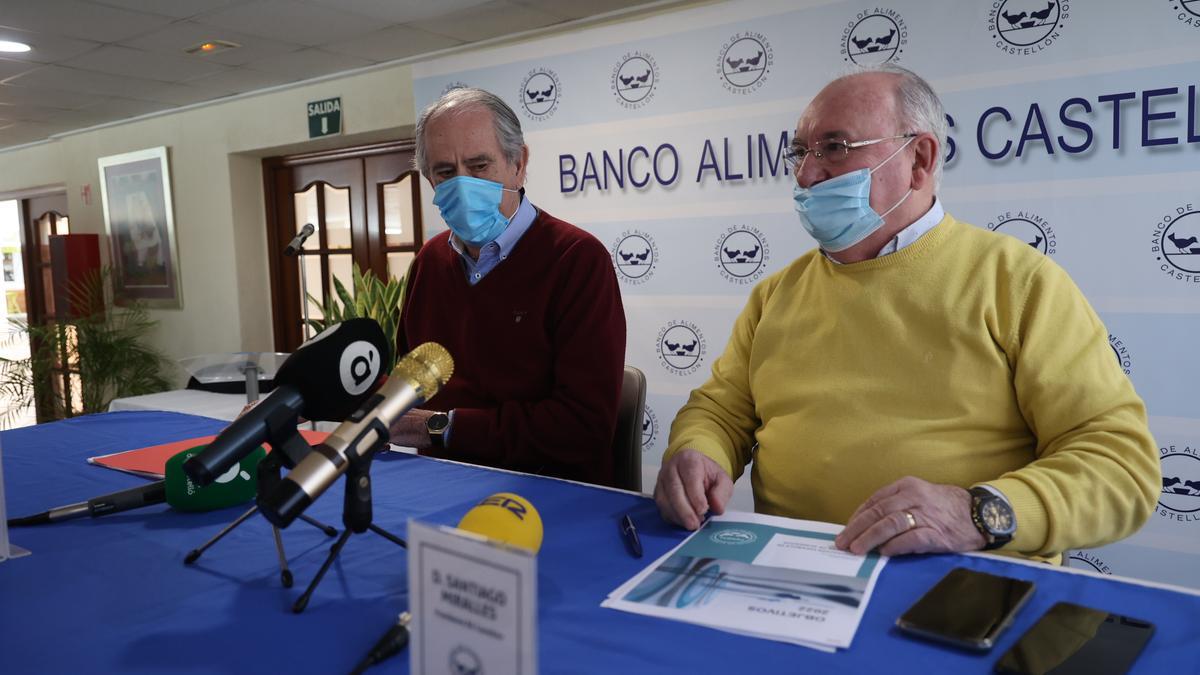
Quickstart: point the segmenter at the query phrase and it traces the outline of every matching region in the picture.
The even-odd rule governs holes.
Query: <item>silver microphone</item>
[[[315,233],[315,227],[310,223],[306,223],[300,231],[284,249],[284,255],[289,256],[295,256],[302,247],[307,238]]]
[[[418,346],[399,361],[384,386],[346,420],[322,443],[318,445],[291,470],[269,494],[259,496],[258,504],[264,516],[278,527],[287,527],[340,476],[347,470],[351,459],[367,456],[385,445],[390,437],[390,426],[402,417],[406,412],[432,398],[453,374],[453,359],[444,347],[431,341]]]

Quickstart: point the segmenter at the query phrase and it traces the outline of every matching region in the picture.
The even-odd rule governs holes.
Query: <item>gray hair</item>
[[[937,138],[939,146],[933,176],[935,192],[940,186],[949,129],[945,111],[939,97],[927,81],[909,69],[890,63],[885,63],[880,65],[857,68],[841,78],[870,73],[884,73],[897,76],[896,103],[903,128],[899,129],[898,133],[921,132],[929,132]]]
[[[501,150],[508,161],[515,164],[521,160],[525,143],[519,119],[512,109],[499,97],[485,90],[469,87],[458,87],[448,91],[424,109],[416,123],[415,134],[416,139],[414,165],[424,176],[429,177],[429,168],[424,146],[424,135],[429,121],[442,114],[455,114],[482,107],[492,113],[495,134]]]

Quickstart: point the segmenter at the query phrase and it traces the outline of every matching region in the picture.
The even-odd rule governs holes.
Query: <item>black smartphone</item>
[[[1153,634],[1154,624],[1101,610],[1060,601],[1044,614],[996,663],[995,672],[1022,675],[1122,675],[1128,671]]]
[[[899,629],[917,636],[976,651],[989,650],[1033,592],[1033,582],[962,568],[955,568],[948,573],[903,614],[897,619],[896,624]]]

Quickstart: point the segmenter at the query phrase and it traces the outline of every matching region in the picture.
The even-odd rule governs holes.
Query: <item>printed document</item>
[[[712,518],[685,541],[611,593],[601,605],[630,612],[694,623],[732,632],[798,644],[827,651],[849,647],[886,558],[875,553],[856,555],[836,549],[832,541],[843,526],[749,513],[729,512]]]

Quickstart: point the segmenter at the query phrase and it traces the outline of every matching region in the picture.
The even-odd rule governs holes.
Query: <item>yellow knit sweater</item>
[[[986,483],[1002,491],[1014,506],[1018,530],[1004,551],[1049,558],[1069,549],[1102,545],[1134,533],[1152,512],[1161,486],[1160,466],[1143,404],[1111,353],[1104,326],[1066,273],[1050,259],[1016,239],[964,224],[947,215],[932,231],[896,253],[854,264],[836,265],[813,250],[755,287],[708,382],[694,391],[674,421],[665,458],[688,446],[712,458],[736,479],[750,461],[757,512],[842,523],[876,490],[906,475],[964,487]]]

